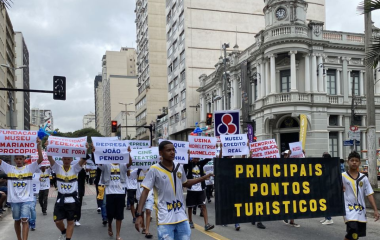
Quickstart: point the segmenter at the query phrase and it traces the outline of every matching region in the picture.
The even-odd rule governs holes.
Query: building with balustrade
[[[343,145],[344,140],[347,140],[351,119],[352,102],[354,110],[354,124],[359,126],[361,137],[357,150],[366,149],[366,89],[365,74],[375,74],[375,94],[377,129],[380,130],[380,71],[367,73],[363,61],[365,57],[364,46],[364,34],[330,31],[324,29],[324,23],[319,21],[308,21],[306,17],[309,3],[302,0],[286,0],[282,1],[266,0],[263,11],[265,15],[265,28],[255,36],[255,42],[245,50],[241,51],[236,47],[229,55],[229,63],[225,71],[222,59],[215,65],[215,71],[209,75],[201,74],[199,87],[201,111],[199,116],[204,127],[206,114],[217,110],[230,109],[239,109],[248,116],[247,120],[242,118],[241,122],[248,121],[255,123],[257,140],[275,139],[281,152],[288,149],[288,143],[299,141],[299,132],[300,114],[306,114],[308,121],[308,127],[305,151],[307,156],[320,157],[325,150],[335,157],[346,158],[351,148]],[[225,104],[223,100],[223,73],[227,70],[229,77]],[[379,29],[374,27],[374,34],[379,34]],[[208,134],[213,134],[213,130],[209,130]],[[352,91],[353,79],[355,84]]]

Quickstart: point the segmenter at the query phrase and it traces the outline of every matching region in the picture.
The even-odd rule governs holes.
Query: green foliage
[[[363,14],[368,13],[373,11],[378,10],[380,9],[380,0],[367,0],[369,1],[365,1],[361,2],[357,8],[359,12],[359,13]]]

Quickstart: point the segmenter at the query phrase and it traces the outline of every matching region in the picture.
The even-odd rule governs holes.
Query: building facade
[[[120,51],[107,51],[102,60],[102,72],[103,118],[104,136],[111,136],[111,121],[114,120],[119,113],[125,110],[125,104],[134,103],[135,99],[136,99],[138,90],[136,86],[137,85],[136,68],[136,49],[123,47]],[[131,122],[135,120],[132,118]],[[131,127],[131,132],[133,131]]]
[[[231,48],[227,49],[229,54],[233,51],[232,47],[239,45],[242,50],[251,45],[254,38],[265,26],[266,18],[262,10],[268,1],[258,0],[236,0],[232,1],[220,0],[195,0],[191,1],[177,0],[167,0],[166,2],[167,66],[168,76],[167,80],[168,88],[169,110],[170,138],[178,140],[186,140],[188,135],[195,127],[195,123],[199,121],[199,95],[196,90],[199,86],[198,77],[202,74],[211,74],[215,69],[215,60],[221,56],[221,43],[231,43]],[[325,0],[311,0],[309,4],[309,11],[307,15],[307,20],[325,21]]]
[[[83,128],[91,128],[95,129],[96,128],[95,119],[96,118],[94,113],[91,112],[91,113],[84,115],[83,120]]]
[[[52,112],[51,110],[41,109],[36,108],[32,108],[31,111],[31,124],[35,126],[41,127],[46,129],[46,131],[55,131],[53,118]]]
[[[15,70],[16,65],[15,58],[16,58],[14,32],[13,27],[6,8],[3,3],[0,3],[0,29],[1,27],[0,36],[0,63],[8,65],[8,67],[0,66],[0,88],[16,88],[15,83],[16,79]],[[17,121],[16,100],[16,96],[14,92],[0,91],[0,128],[15,128]]]
[[[366,74],[375,74],[375,87],[376,119],[380,119],[380,74],[376,72],[366,73],[363,61],[365,57],[364,46],[364,35],[355,33],[330,31],[324,30],[324,23],[319,21],[308,21],[306,16],[311,3],[300,0],[278,1],[266,1],[264,9],[265,17],[265,28],[255,36],[255,42],[241,52],[236,49],[229,56],[230,61],[227,69],[230,73],[227,90],[228,104],[233,109],[240,109],[242,114],[241,122],[248,121],[255,125],[255,134],[258,140],[275,139],[281,152],[289,148],[288,143],[299,141],[300,121],[300,114],[307,115],[308,125],[305,150],[307,156],[320,157],[326,150],[334,157],[346,158],[353,147],[347,147],[342,143],[348,139],[351,123],[358,126],[361,137],[356,150],[366,149],[366,83],[364,79]],[[225,109],[225,105],[217,97],[222,95],[224,80],[223,76],[224,68],[222,62],[218,62],[213,73],[200,76],[200,92],[201,120],[204,126],[206,113]],[[380,120],[376,120],[376,128],[380,129]],[[243,114],[248,103],[247,115]],[[213,134],[212,128],[208,133]],[[376,137],[380,137],[379,131]],[[352,116],[352,105],[354,112]]]
[[[15,35],[16,47],[16,67],[27,66],[20,69],[15,70],[17,81],[15,82],[16,88],[23,89],[30,89],[29,78],[29,52],[22,33],[17,31]],[[15,92],[16,98],[17,123],[16,129],[23,130],[30,130],[30,92]]]
[[[136,119],[137,126],[145,126],[150,124],[155,121],[161,110],[168,105],[166,78],[167,80],[166,63],[166,41],[165,0],[136,0],[136,13],[137,49],[138,81],[137,85],[138,89],[138,95],[135,101]],[[149,131],[145,128],[141,127],[137,129],[137,139],[149,139]]]
[[[95,128],[100,134],[104,136],[105,135],[104,126],[104,112],[103,93],[102,74],[98,74],[100,75],[95,76],[94,83],[94,90],[95,110]]]

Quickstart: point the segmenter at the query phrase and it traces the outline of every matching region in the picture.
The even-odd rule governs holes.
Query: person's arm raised
[[[48,160],[50,164],[51,167],[53,167],[55,163],[55,162],[52,157],[53,156],[48,156]],[[49,144],[48,140],[46,140],[45,145],[46,148]]]
[[[37,136],[37,143],[38,157],[39,157],[37,161],[39,165],[43,160],[42,146],[42,142]]]

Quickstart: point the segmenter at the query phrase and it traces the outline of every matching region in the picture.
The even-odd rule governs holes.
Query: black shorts
[[[206,202],[206,195],[204,190],[202,191],[187,191],[186,204],[187,207],[195,207],[200,205],[204,205]]]
[[[360,238],[358,237],[365,237],[366,235],[366,223],[362,222],[352,221],[348,222],[346,222],[347,229],[347,233],[345,237],[350,240],[356,240]]]
[[[110,219],[123,220],[124,218],[125,194],[109,194],[107,195],[106,196],[106,206],[107,218]]]
[[[59,203],[55,203],[54,212],[54,218],[53,216],[54,221],[58,221],[66,219],[68,221],[73,221],[75,217],[76,203],[66,203],[62,206],[61,207]]]
[[[127,192],[127,198],[130,205],[132,205],[136,202],[137,204],[136,195],[136,191],[138,190],[134,189],[128,189]]]

